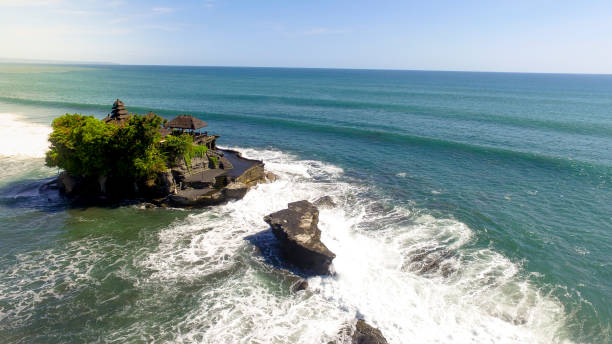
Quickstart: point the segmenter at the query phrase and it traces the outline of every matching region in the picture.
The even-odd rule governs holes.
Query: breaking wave
[[[48,136],[51,132],[51,127],[22,120],[22,118],[14,114],[6,113],[0,113],[0,117],[3,121],[0,127],[0,157],[16,157],[39,158],[44,157],[45,153],[48,148],[49,144],[47,140]]]
[[[205,283],[195,299],[195,304],[175,326],[178,330],[171,341],[180,342],[228,343],[241,342],[294,343],[325,343],[336,338],[343,327],[358,315],[381,330],[390,343],[417,342],[539,343],[564,342],[560,333],[566,320],[565,312],[559,300],[539,290],[521,270],[520,266],[490,248],[473,248],[474,231],[460,221],[432,217],[422,210],[391,204],[375,196],[376,190],[345,179],[341,168],[315,161],[304,161],[278,151],[236,148],[250,158],[264,159],[267,169],[280,176],[277,182],[257,185],[244,199],[194,214],[160,232],[158,250],[144,254],[139,260],[143,268],[154,272],[141,284],[163,285],[169,293],[180,283]],[[302,199],[314,200],[324,195],[330,195],[339,203],[338,207],[319,211],[323,242],[338,256],[334,261],[335,276],[309,278],[309,289],[293,294],[278,286],[292,283],[292,275],[266,263],[275,258],[274,240],[262,219],[264,215],[286,207],[287,203]],[[272,247],[268,250],[259,248],[252,242],[267,243]],[[120,336],[140,329],[142,324],[135,324]]]

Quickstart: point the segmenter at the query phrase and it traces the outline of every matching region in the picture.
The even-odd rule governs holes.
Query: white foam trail
[[[520,267],[497,252],[468,247],[475,233],[465,225],[452,219],[438,219],[414,209],[390,207],[373,200],[368,188],[341,181],[342,169],[315,161],[301,161],[277,151],[259,151],[239,148],[245,157],[264,159],[266,168],[280,176],[276,183],[258,185],[241,200],[207,210],[161,232],[159,250],[143,257],[141,264],[154,272],[149,282],[172,285],[174,281],[194,282],[206,277],[219,281],[202,289],[197,304],[177,326],[176,342],[231,343],[241,342],[290,343],[326,343],[335,338],[343,325],[359,314],[371,324],[380,328],[390,343],[418,342],[423,343],[467,342],[480,343],[539,343],[564,342],[557,336],[565,321],[562,305],[551,297],[541,294],[520,272]],[[321,210],[320,226],[324,243],[337,254],[334,264],[337,276],[310,278],[308,291],[291,294],[279,292],[266,279],[261,257],[257,256],[245,238],[268,229],[262,216],[285,207],[288,202],[304,199],[313,200],[324,195],[332,195],[340,204],[339,208]],[[134,331],[142,324],[134,324]]]
[[[0,119],[2,119],[2,124],[0,127],[0,156],[11,157],[19,157],[40,158],[44,157],[49,145],[48,136],[51,132],[51,127],[26,121],[22,118],[14,114],[8,113],[0,113]]]
[[[83,240],[69,243],[65,246],[59,248],[36,251],[15,255],[15,264],[9,265],[3,272],[4,276],[0,280],[0,302],[8,307],[0,307],[0,329],[17,327],[27,324],[28,320],[32,317],[37,304],[51,299],[60,300],[70,297],[71,293],[65,293],[66,289],[74,293],[75,291],[86,289],[92,280],[91,273],[96,261],[103,256],[96,240]]]

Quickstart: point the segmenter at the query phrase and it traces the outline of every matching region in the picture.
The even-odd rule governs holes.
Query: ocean
[[[134,342],[225,343],[329,343],[340,330],[358,316],[381,331],[390,343],[611,343],[612,327],[612,75],[587,75],[216,67],[0,65],[0,308],[0,343]],[[43,164],[51,120],[67,112],[106,116],[117,97],[134,113],[154,112],[168,118],[187,112],[208,122],[208,132],[221,135],[217,145],[241,150],[246,157],[261,159],[280,180],[253,188],[243,200],[204,209],[148,209],[134,202],[115,207],[73,207],[53,193],[39,193],[39,187],[59,173]],[[321,239],[336,255],[334,276],[310,277],[308,290],[291,293],[292,273],[275,267],[274,239],[262,217],[300,199],[313,200],[331,194],[339,207],[320,210]]]

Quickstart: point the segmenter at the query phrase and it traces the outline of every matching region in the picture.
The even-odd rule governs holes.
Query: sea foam
[[[241,200],[206,210],[162,231],[158,250],[142,257],[142,266],[155,272],[147,283],[163,282],[170,288],[176,282],[186,283],[214,279],[215,283],[202,288],[196,304],[177,326],[176,342],[232,343],[237,342],[294,343],[325,343],[336,338],[341,328],[358,316],[380,329],[390,343],[418,342],[539,343],[562,342],[558,334],[565,321],[563,308],[557,300],[543,293],[522,274],[520,266],[491,249],[474,248],[470,244],[476,235],[472,229],[457,220],[435,218],[423,210],[391,205],[374,197],[371,188],[343,178],[342,169],[321,162],[300,160],[278,151],[261,151],[238,148],[246,157],[264,159],[267,169],[280,176],[277,182],[258,185]],[[309,278],[309,290],[293,294],[281,293],[268,280],[273,271],[266,263],[265,254],[258,254],[245,238],[266,235],[267,227],[262,219],[264,215],[286,207],[287,202],[303,199],[313,200],[324,195],[330,195],[338,201],[340,207],[320,210],[320,224],[323,242],[338,256],[334,261],[335,276]]]

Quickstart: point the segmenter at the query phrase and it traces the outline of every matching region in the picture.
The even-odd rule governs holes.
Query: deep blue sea
[[[0,343],[162,342],[241,343],[327,343],[337,338],[337,333],[357,316],[380,329],[390,343],[610,343],[612,326],[612,75],[582,75],[309,69],[136,66],[68,66],[0,64],[0,318]],[[106,116],[117,97],[134,113],[154,112],[168,118],[187,112],[208,122],[208,132],[222,135],[217,144],[242,150],[246,156],[265,160],[266,168],[281,177],[275,183],[257,185],[243,200],[205,209],[148,209],[135,203],[113,208],[73,208],[56,195],[37,191],[40,186],[59,172],[43,166],[51,119],[68,112]],[[290,273],[273,268],[254,244],[271,240],[263,216],[299,199],[313,199],[330,194],[340,206],[321,210],[322,241],[336,254],[334,276],[309,278],[309,289],[292,294]]]

